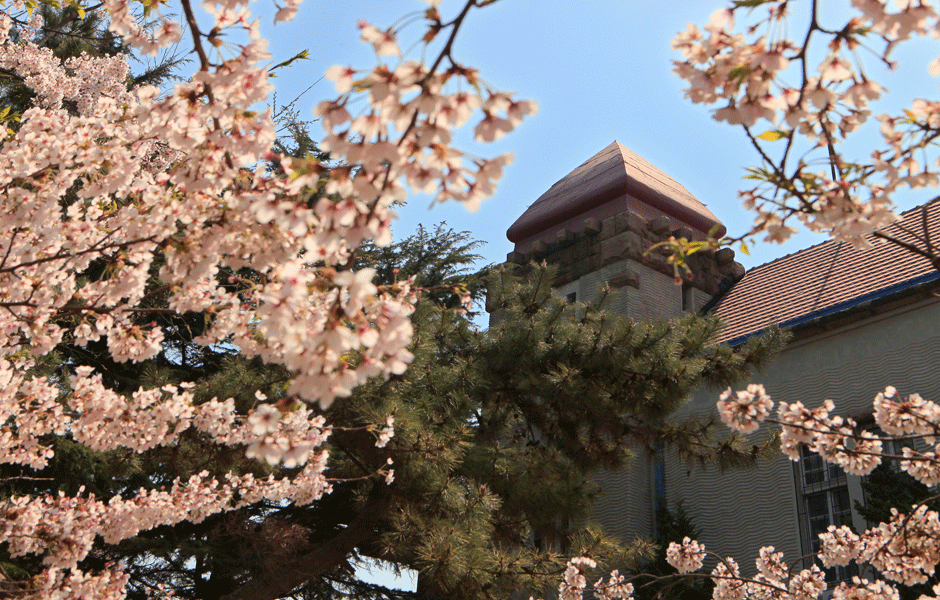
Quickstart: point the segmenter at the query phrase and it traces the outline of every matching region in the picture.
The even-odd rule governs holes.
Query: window
[[[694,288],[686,282],[682,284],[681,308],[683,312],[694,312],[696,309],[694,303]]]
[[[800,527],[804,554],[816,553],[820,550],[819,534],[826,531],[830,525],[838,527],[844,525],[852,525],[852,510],[853,500],[846,474],[840,467],[827,463],[817,454],[808,450],[805,446],[801,446],[800,462],[796,464]],[[858,574],[858,567],[853,563],[848,566],[824,569],[827,581],[835,583],[849,579]],[[822,564],[816,561],[821,569]]]

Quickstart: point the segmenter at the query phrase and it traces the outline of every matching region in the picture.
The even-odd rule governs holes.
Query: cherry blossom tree
[[[940,267],[940,255],[925,230],[912,232],[916,241],[901,240],[880,230],[898,219],[896,198],[903,190],[937,186],[938,103],[931,99],[916,99],[900,113],[872,116],[873,104],[887,93],[876,80],[878,68],[898,68],[891,53],[911,38],[937,35],[938,9],[929,2],[911,1],[852,0],[837,22],[823,16],[819,0],[800,5],[784,0],[741,0],[715,12],[702,29],[692,23],[671,42],[682,58],[674,62],[674,73],[689,84],[684,93],[691,102],[714,106],[713,118],[741,128],[760,161],[748,170],[753,186],[739,192],[744,205],[755,213],[754,226],[723,242],[733,243],[758,234],[768,241],[785,242],[796,230],[796,224],[862,246],[867,233],[915,252]],[[876,147],[856,141],[875,120],[882,143]],[[940,57],[927,65],[909,65],[932,75],[940,74]],[[808,24],[798,35],[789,35],[793,13]],[[695,251],[699,247],[679,244],[677,251]]]
[[[865,67],[865,58],[894,69],[893,51],[912,37],[937,36],[940,26],[936,5],[926,2],[851,0],[853,14],[843,21],[827,24],[817,0],[793,10],[807,11],[807,26],[798,39],[788,37],[790,1],[734,1],[729,8],[716,11],[703,31],[691,24],[672,43],[682,56],[673,71],[690,84],[685,95],[693,102],[715,105],[714,119],[741,126],[762,162],[748,171],[756,185],[740,192],[746,207],[757,213],[753,228],[740,237],[762,233],[768,241],[783,241],[794,232],[794,222],[860,246],[868,243],[865,233],[917,253],[940,269],[940,254],[930,238],[926,217],[920,231],[909,231],[914,241],[901,240],[879,230],[898,219],[894,200],[902,190],[938,186],[938,101],[918,98],[900,114],[876,116],[882,143],[861,156],[851,144],[872,115],[871,104],[887,92]],[[940,421],[936,405],[914,393],[904,400],[890,387],[874,399],[874,419],[885,434],[880,437],[860,428],[853,419],[831,416],[835,408],[829,400],[814,410],[781,402],[776,423],[781,429],[781,450],[793,460],[798,460],[801,444],[852,474],[867,475],[884,460],[895,461],[901,470],[928,487],[939,482],[935,435]],[[904,585],[925,583],[940,560],[935,548],[937,513],[924,504],[894,509],[890,521],[857,535],[842,527],[821,535],[821,563],[827,567],[855,562],[873,566],[884,579]],[[725,579],[723,598],[747,595],[816,597],[826,586],[819,568],[789,573],[771,546],[761,551],[758,578],[744,582]],[[759,385],[723,394],[717,405],[723,421],[740,432],[754,431],[774,406]],[[835,597],[897,597],[897,592],[887,582],[856,579],[835,589]],[[702,565],[687,562],[703,551],[692,541],[674,549],[675,566],[685,573]],[[712,574],[718,578],[739,576],[733,562],[723,561]],[[910,442],[901,455],[884,453],[888,440]],[[940,74],[940,55],[923,68],[934,76]]]
[[[181,39],[192,45],[198,71],[165,93],[152,86],[125,87],[129,67],[123,57],[78,56],[63,63],[32,41],[44,25],[34,2],[9,2],[0,7],[0,65],[34,93],[33,105],[4,126],[0,151],[0,416],[3,463],[41,470],[53,456],[48,436],[66,434],[95,451],[122,448],[137,452],[172,444],[186,430],[197,430],[220,448],[241,448],[247,456],[292,469],[292,475],[259,479],[250,474],[196,474],[169,487],[102,502],[92,494],[14,495],[1,503],[0,542],[11,556],[36,556],[43,571],[25,582],[5,579],[3,591],[40,598],[122,598],[127,579],[119,563],[88,572],[78,568],[99,536],[112,545],[146,530],[236,509],[262,499],[309,504],[330,490],[323,444],[332,430],[310,405],[326,407],[368,379],[402,373],[410,361],[411,314],[418,291],[407,281],[376,287],[371,269],[353,270],[359,245],[368,240],[382,246],[390,241],[391,206],[411,188],[473,206],[490,194],[512,156],[476,157],[451,145],[452,130],[474,120],[477,140],[493,140],[512,130],[536,105],[483,85],[476,71],[457,62],[450,51],[467,13],[488,1],[468,0],[452,19],[443,19],[432,0],[423,14],[427,65],[401,56],[397,30],[361,24],[361,39],[374,48],[380,64],[370,69],[335,67],[328,72],[340,96],[316,107],[328,135],[323,144],[340,166],[328,169],[316,159],[294,159],[271,152],[276,136],[270,110],[258,110],[270,93],[266,47],[246,2],[204,2],[212,26],[201,27],[191,0],[182,0],[183,23],[162,14],[156,4],[106,0],[99,8],[107,13],[110,30],[138,52],[153,54]],[[91,367],[76,368],[72,374],[42,375],[37,364],[62,341],[79,346],[105,340],[113,361],[144,361],[159,352],[166,332],[146,314],[204,313],[208,322],[197,343],[230,346],[290,373],[288,398],[273,404],[258,390],[255,407],[241,413],[230,399],[195,403],[188,383],[122,394],[109,389]],[[278,22],[296,14],[298,1],[276,2]],[[391,420],[374,425],[379,448],[393,435]],[[155,308],[149,300],[157,293],[168,296],[166,307]],[[153,23],[144,27],[134,16],[140,8]],[[311,193],[324,177],[326,195]],[[226,41],[237,34],[247,41],[238,45]],[[392,480],[391,465],[377,475]]]
[[[937,7],[927,2],[852,0],[852,17],[831,25],[824,22],[818,0],[798,8],[808,11],[807,26],[798,39],[787,37],[790,1],[734,1],[729,8],[716,11],[703,31],[691,24],[672,41],[683,58],[675,62],[675,73],[690,84],[685,93],[692,102],[716,105],[714,119],[741,126],[762,162],[748,171],[756,186],[739,192],[746,206],[757,214],[753,228],[740,237],[762,233],[768,241],[784,241],[795,231],[793,221],[856,245],[865,245],[867,233],[916,253],[940,269],[940,255],[930,238],[925,218],[921,231],[911,231],[914,242],[901,240],[879,230],[898,219],[894,199],[903,188],[937,187],[940,162],[936,157],[940,101],[918,98],[901,114],[877,116],[882,144],[865,156],[855,156],[850,143],[872,115],[870,105],[886,92],[865,68],[864,57],[895,69],[891,54],[899,45],[916,36],[936,36],[940,28]],[[723,393],[717,407],[723,422],[741,433],[753,432],[765,420],[779,427],[782,452],[798,461],[802,445],[851,474],[866,475],[884,461],[895,461],[902,472],[930,487],[940,482],[940,463],[937,459],[938,405],[914,393],[904,399],[890,386],[873,400],[874,419],[883,433],[879,436],[863,429],[852,419],[832,415],[836,407],[828,400],[816,409],[779,403],[776,419],[770,419],[773,403],[760,385],[752,385],[746,390]],[[925,503],[892,509],[892,518],[858,535],[843,526],[820,535],[820,562],[826,567],[856,563],[873,567],[882,579],[853,578],[832,590],[833,598],[899,598],[896,586],[926,583],[940,561],[937,545],[939,515]],[[716,584],[715,598],[816,598],[827,588],[823,572],[816,566],[797,572],[790,569],[771,545],[762,549],[757,560],[758,576],[743,579],[732,558],[720,558],[711,575]],[[669,547],[670,562],[683,574],[701,569],[706,550],[692,539]],[[889,441],[911,443],[897,456],[884,451]],[[940,74],[940,56],[924,67],[933,76]]]
[[[706,428],[662,423],[700,381],[729,384],[749,365],[767,361],[773,342],[758,341],[744,352],[710,352],[716,324],[693,320],[680,326],[634,326],[552,296],[544,274],[526,289],[504,272],[497,285],[507,326],[491,336],[476,335],[450,312],[427,309],[440,296],[373,257],[390,243],[391,206],[411,189],[473,206],[491,192],[510,156],[482,159],[451,145],[452,130],[470,123],[478,140],[495,140],[513,129],[536,105],[488,87],[475,70],[456,61],[450,50],[467,14],[491,1],[469,0],[448,20],[433,3],[417,16],[426,26],[415,53],[431,57],[425,65],[402,54],[396,39],[407,32],[361,24],[361,38],[374,49],[381,64],[369,70],[337,65],[327,72],[339,95],[317,107],[331,161],[278,154],[271,112],[256,110],[268,97],[266,53],[246,7],[240,3],[204,4],[215,21],[207,32],[187,0],[179,24],[148,4],[141,7],[153,24],[144,27],[132,15],[137,5],[106,1],[110,29],[139,51],[153,53],[169,43],[192,44],[197,73],[167,91],[144,85],[129,89],[124,57],[82,55],[62,60],[37,42],[45,25],[31,6],[5,5],[0,62],[35,99],[4,122],[0,252],[0,405],[2,412],[0,567],[21,568],[0,579],[2,593],[36,598],[158,596],[273,598],[298,590],[334,594],[354,577],[329,578],[359,555],[423,567],[420,593],[477,598],[496,590],[540,585],[563,569],[564,558],[548,548],[526,547],[531,532],[604,556],[636,555],[589,528],[571,530],[556,517],[583,514],[593,492],[585,473],[629,459],[628,441],[689,437],[697,459],[705,452]],[[153,383],[145,368],[171,352],[194,353],[200,343],[209,353],[252,364],[253,373],[226,386],[194,377]],[[102,484],[87,476],[88,488],[46,481],[45,475],[73,465],[104,476],[81,458],[153,467]],[[434,560],[449,549],[448,529],[466,553]],[[279,4],[278,18],[290,17],[297,4]],[[248,40],[240,46],[225,42],[234,33]],[[473,292],[444,285],[460,299]],[[266,541],[221,546],[254,536]],[[62,458],[79,445],[80,460]],[[327,442],[343,456],[328,457]],[[722,445],[721,460],[734,458]]]

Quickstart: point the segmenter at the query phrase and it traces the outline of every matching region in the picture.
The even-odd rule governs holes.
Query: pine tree
[[[76,6],[68,5],[57,7],[48,3],[39,3],[35,10],[41,14],[43,25],[33,40],[37,46],[51,50],[56,57],[62,61],[85,54],[92,56],[113,56],[122,55],[137,64],[136,74],[129,76],[127,83],[129,88],[144,84],[161,86],[180,78],[178,74],[180,68],[190,60],[183,54],[176,52],[166,52],[151,60],[144,60],[131,54],[123,44],[120,38],[108,30],[104,12],[90,7],[81,14]],[[33,104],[34,93],[24,85],[20,77],[9,71],[1,71],[0,76],[0,107],[11,110],[7,119],[14,120]]]

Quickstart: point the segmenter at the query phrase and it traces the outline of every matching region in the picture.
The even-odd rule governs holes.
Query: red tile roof
[[[872,244],[869,248],[858,250],[846,242],[827,241],[754,268],[747,272],[718,303],[711,312],[726,323],[719,335],[719,342],[736,343],[774,323],[786,327],[808,322],[852,308],[860,303],[890,295],[917,284],[940,279],[940,273],[926,258],[894,244],[869,235]],[[922,234],[922,206],[902,214],[901,221],[885,229],[884,233],[907,242],[916,243],[915,234]],[[928,229],[932,243],[940,245],[940,201],[935,200],[928,204]],[[925,248],[921,241],[917,246]]]
[[[647,161],[618,142],[609,145],[556,183],[530,206],[507,231],[507,236],[512,242],[518,243],[549,229],[567,219],[580,215],[605,203],[620,194],[626,193],[706,234],[715,225],[721,226],[718,236],[724,235],[724,226],[704,205],[681,185]]]

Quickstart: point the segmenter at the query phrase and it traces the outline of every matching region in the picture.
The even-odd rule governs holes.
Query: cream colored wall
[[[601,525],[605,532],[616,536],[623,541],[629,542],[638,538],[648,539],[652,536],[654,523],[654,507],[652,467],[648,458],[640,454],[621,471],[601,471],[593,476],[593,480],[602,487],[602,491],[592,508],[588,521]]]
[[[612,312],[639,320],[667,319],[682,316],[682,287],[675,284],[673,278],[632,260],[620,260],[557,288],[554,293],[563,297],[575,291],[579,301],[588,303],[595,300],[606,282],[628,270],[638,275],[638,287],[626,286],[618,288],[606,307]],[[588,520],[600,524],[609,532],[625,541],[651,537],[653,533],[654,501],[652,466],[648,458],[640,453],[623,471],[601,471],[593,478],[603,489]],[[695,304],[704,303],[699,295],[694,298]]]
[[[694,306],[696,311],[700,311],[706,304],[712,300],[712,296],[705,292],[701,290],[697,289],[693,289],[693,300]]]
[[[606,306],[609,311],[639,320],[650,320],[676,317],[682,315],[682,288],[674,283],[673,279],[660,272],[632,260],[619,260],[555,289],[555,294],[564,297],[576,291],[578,301],[588,303],[597,299],[604,284],[626,271],[630,271],[638,275],[638,287],[626,286],[617,288]],[[701,302],[701,296],[695,296],[695,303]]]
[[[863,322],[827,332],[790,345],[765,373],[754,375],[754,381],[763,383],[775,401],[801,402],[812,408],[828,398],[835,402],[839,413],[859,417],[871,414],[871,404],[875,394],[889,384],[896,386],[902,394],[917,392],[929,399],[940,399],[940,378],[937,373],[940,357],[940,301],[933,299],[914,306],[870,318]],[[760,547],[773,544],[791,560],[802,554],[797,521],[797,501],[793,463],[781,455],[753,469],[722,472],[714,468],[704,469],[672,459],[666,463],[666,492],[671,507],[681,500],[703,532],[702,540],[710,550],[735,558],[743,568],[750,568]],[[714,415],[719,390],[701,390],[684,412]],[[850,492],[855,498],[861,496],[860,479],[848,477]],[[759,431],[752,436],[758,444],[767,431]],[[865,527],[865,522],[857,518],[856,526]]]
[[[628,287],[620,288],[619,292],[624,293],[627,297],[627,310],[624,314],[634,319],[647,321],[676,318],[682,315],[682,286],[676,284],[673,278],[639,263],[632,263],[629,267],[639,275],[639,288]]]

